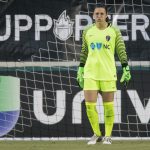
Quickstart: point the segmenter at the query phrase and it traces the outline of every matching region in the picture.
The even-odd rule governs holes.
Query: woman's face
[[[102,7],[98,8],[95,8],[93,15],[93,20],[94,18],[95,22],[100,22],[98,23],[105,22],[106,22],[107,14],[105,8],[100,8]]]

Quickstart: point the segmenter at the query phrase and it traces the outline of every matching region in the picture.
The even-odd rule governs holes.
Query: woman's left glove
[[[123,67],[123,72],[120,82],[124,84],[125,86],[126,87],[127,87],[129,82],[131,79],[130,69],[128,65],[125,67]]]

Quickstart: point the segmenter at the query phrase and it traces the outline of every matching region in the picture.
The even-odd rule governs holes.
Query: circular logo
[[[93,43],[91,43],[90,46],[92,49],[93,51],[95,48],[95,44]]]
[[[5,135],[13,129],[16,124],[19,117],[20,111],[20,82],[19,78],[12,77],[8,76],[0,76],[0,137]]]

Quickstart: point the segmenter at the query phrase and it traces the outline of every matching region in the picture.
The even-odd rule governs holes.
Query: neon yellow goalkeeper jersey
[[[126,63],[127,63],[127,57],[125,49],[125,45],[121,35],[120,30],[116,27],[115,27],[110,24],[106,29],[102,30],[98,29],[95,24],[92,24],[92,25],[88,27],[83,31],[82,40],[82,48],[80,56],[80,63],[81,63],[85,64],[84,69],[84,78],[91,78],[95,80],[104,80],[106,81],[117,80],[116,69],[114,56],[115,52],[116,51],[121,62],[121,64]]]

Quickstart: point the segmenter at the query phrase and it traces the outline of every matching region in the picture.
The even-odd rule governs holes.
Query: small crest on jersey
[[[110,41],[110,36],[108,34],[106,37],[107,42],[108,41]]]

